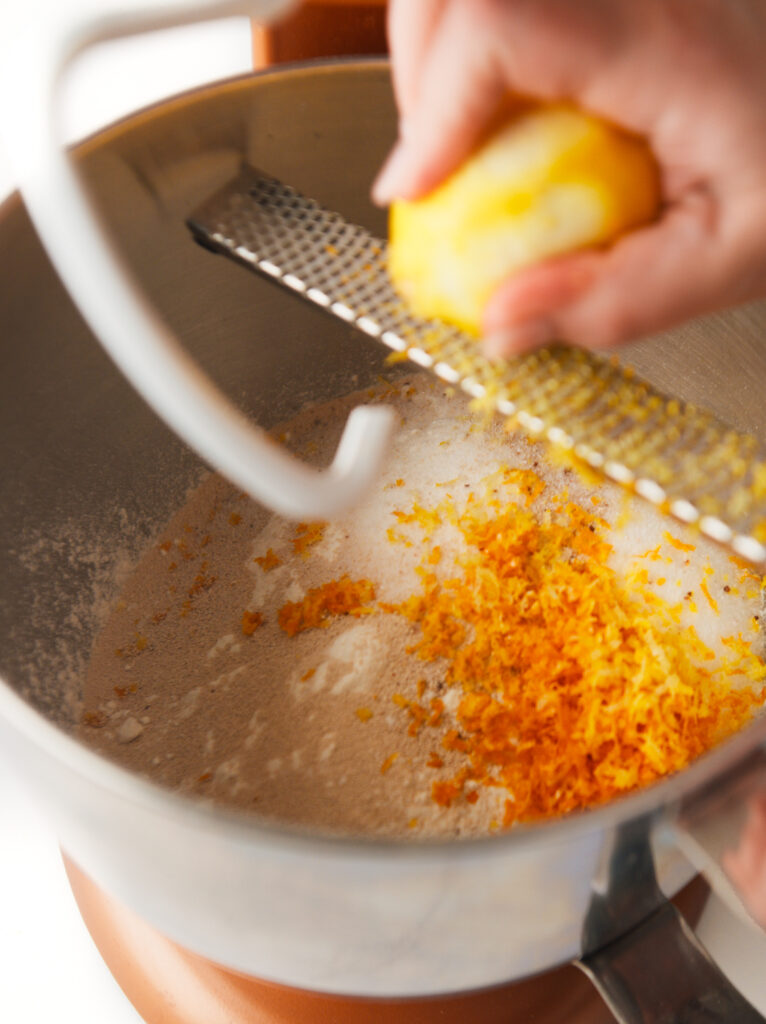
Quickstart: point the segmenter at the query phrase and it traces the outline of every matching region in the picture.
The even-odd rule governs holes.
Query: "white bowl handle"
[[[220,471],[249,494],[283,515],[299,518],[327,518],[339,513],[361,497],[379,473],[395,417],[385,407],[360,407],[351,413],[331,467],[321,472],[297,460],[247,419],[214,385],[182,347],[144,297],[103,228],[61,138],[61,119],[57,104],[60,80],[69,63],[84,49],[97,42],[178,24],[246,14],[267,21],[290,6],[289,0],[212,0],[196,3],[185,0],[118,0],[92,0],[74,16],[66,2],[35,5],[33,0],[10,4],[16,11],[10,46],[6,45],[0,99],[9,151],[27,208],[58,273],[95,334],[130,381],[168,425]]]

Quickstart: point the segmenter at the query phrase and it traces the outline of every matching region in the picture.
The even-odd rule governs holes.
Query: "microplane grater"
[[[408,309],[388,278],[386,243],[275,178],[246,166],[238,176],[195,210],[187,224],[198,241],[208,248],[225,254],[381,342],[396,353],[494,407],[534,437],[542,437],[622,485],[754,563],[766,563],[766,455],[752,436],[739,433],[706,411],[660,393],[614,359],[559,344],[499,363],[485,359],[475,338],[443,322],[416,318]]]

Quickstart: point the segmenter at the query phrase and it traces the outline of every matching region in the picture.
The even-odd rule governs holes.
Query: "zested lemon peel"
[[[390,271],[393,282],[419,317],[437,317],[479,336],[483,308],[500,283],[515,272],[550,257],[585,247],[601,245],[657,217],[661,202],[660,179],[655,160],[644,141],[567,104],[517,103],[504,123],[448,179],[423,198],[413,201],[395,200],[390,207]]]

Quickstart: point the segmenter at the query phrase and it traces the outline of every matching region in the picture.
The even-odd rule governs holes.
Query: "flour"
[[[408,718],[392,698],[397,693],[413,700],[419,689],[444,701],[447,721],[454,716],[460,693],[445,686],[442,665],[418,660],[407,650],[417,637],[415,625],[396,615],[339,616],[326,627],[289,636],[278,626],[279,609],[287,602],[301,602],[312,588],[343,576],[374,581],[377,601],[400,602],[417,590],[421,549],[395,515],[414,506],[434,507],[448,495],[458,505],[501,465],[532,469],[547,481],[551,495],[564,492],[587,508],[595,491],[568,469],[549,464],[542,448],[503,431],[501,423],[478,426],[461,397],[449,396],[430,378],[420,377],[393,390],[385,385],[360,400],[385,401],[397,409],[401,423],[385,470],[372,494],[352,511],[315,531],[301,551],[308,531],[265,512],[220,478],[211,475],[173,519],[131,575],[93,649],[83,692],[84,717],[79,736],[107,756],[165,786],[265,818],[314,829],[366,835],[451,836],[486,832],[497,815],[502,796],[486,790],[475,805],[462,801],[443,809],[431,800],[429,757],[438,750],[446,772],[459,766],[459,756],[440,747],[440,732],[427,728],[408,736]],[[686,612],[706,642],[720,650],[719,637],[749,630],[759,603],[758,585],[745,580],[726,554],[694,537],[695,557],[680,549],[663,550],[662,575],[654,571],[656,589],[671,601],[699,587],[703,564],[711,567],[707,585],[720,610],[717,616],[701,600]],[[627,571],[638,555],[661,543],[668,528],[682,541],[687,536],[643,504],[629,507],[617,487],[599,488],[598,514],[614,522],[626,518],[626,527],[614,531],[614,564]],[[346,417],[361,396],[353,395],[300,415],[288,428],[291,448],[323,465],[331,456]],[[461,539],[455,528],[441,524],[433,536],[448,558],[460,552]],[[246,636],[242,624],[245,611],[263,616],[263,623]]]

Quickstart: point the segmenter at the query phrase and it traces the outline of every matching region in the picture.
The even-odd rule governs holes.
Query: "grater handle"
[[[252,496],[282,514],[299,518],[329,518],[359,499],[379,473],[393,425],[393,414],[384,408],[360,408],[351,415],[331,468],[320,472],[296,460],[245,417],[210,381],[179,343],[143,295],[104,229],[62,139],[58,105],[60,80],[70,64],[85,49],[94,43],[174,25],[243,14],[269,21],[292,5],[291,0],[161,0],[89,0],[74,13],[66,3],[49,0],[41,4],[12,4],[11,21],[0,89],[2,122],[26,206],[57,271],[93,331],[125,375],[167,424],[212,464]]]

